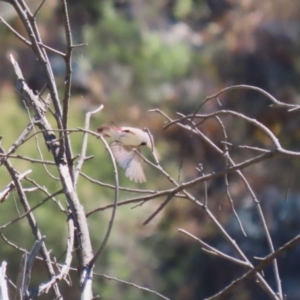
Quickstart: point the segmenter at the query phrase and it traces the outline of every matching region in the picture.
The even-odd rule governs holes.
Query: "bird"
[[[126,169],[125,174],[132,182],[141,183],[146,182],[146,178],[143,170],[141,157],[137,154],[135,150],[139,150],[141,146],[146,146],[153,150],[153,138],[147,129],[143,129],[132,127],[121,126],[117,126],[113,123],[108,124],[101,125],[97,130],[97,132],[106,138],[110,138],[112,140],[109,145],[115,159],[121,168]]]

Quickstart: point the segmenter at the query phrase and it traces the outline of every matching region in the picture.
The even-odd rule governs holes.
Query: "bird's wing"
[[[111,143],[110,142],[110,147],[115,158],[119,165],[126,170],[125,175],[131,180],[135,182],[139,182],[141,183],[146,181],[146,178],[142,167],[142,163],[141,159],[138,154],[134,151],[132,147],[124,146],[122,143],[115,141]]]

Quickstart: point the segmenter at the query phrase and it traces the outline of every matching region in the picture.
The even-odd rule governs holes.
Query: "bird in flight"
[[[97,129],[97,132],[101,134],[104,137],[111,139],[110,146],[114,157],[117,162],[122,168],[126,170],[125,175],[132,181],[141,183],[147,181],[143,170],[142,163],[142,158],[137,154],[135,150],[139,150],[141,146],[147,145],[146,146],[153,150],[153,138],[150,134],[145,128],[145,130],[133,127],[117,126],[111,123],[103,125]]]

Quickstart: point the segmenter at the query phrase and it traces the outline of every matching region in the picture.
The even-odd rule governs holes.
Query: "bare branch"
[[[27,105],[31,105],[35,112],[38,120],[37,124],[42,132],[46,143],[53,156],[55,162],[57,166],[64,192],[66,196],[74,217],[75,225],[77,231],[76,235],[78,246],[81,250],[78,256],[80,267],[80,271],[89,263],[92,258],[92,248],[86,219],[83,207],[80,202],[72,181],[72,174],[66,160],[66,156],[60,154],[60,147],[52,128],[45,115],[43,108],[40,103],[37,96],[34,95],[22,78],[22,74],[18,65],[11,55],[11,59],[18,78],[17,88],[23,97],[27,101]],[[85,280],[84,275],[80,272],[82,277],[81,278],[82,284]],[[90,289],[90,294],[93,294]],[[88,275],[92,277],[92,274]]]
[[[60,190],[48,196],[39,203],[31,208],[32,209],[27,210],[25,213],[14,219],[1,226],[0,225],[0,230],[4,229],[8,226],[11,225],[27,216],[33,212],[31,211],[33,211],[42,205],[49,200],[58,195],[62,193],[62,190]]]
[[[4,190],[0,191],[0,203],[5,201],[14,187],[15,187],[15,184],[13,180],[10,184],[8,184]],[[25,177],[33,171],[31,170],[29,170],[19,175],[18,178],[20,181]]]
[[[42,236],[40,240],[36,240],[30,252],[27,257],[26,262],[26,264],[24,270],[24,276],[22,280],[21,281],[23,282],[22,287],[21,294],[22,294],[21,298],[23,299],[26,297],[28,289],[30,279],[31,275],[31,271],[36,257],[42,247],[43,243],[44,245],[45,236]]]
[[[32,43],[20,34],[11,26],[0,16],[0,23],[2,22],[18,39],[26,45],[30,47],[32,47]],[[37,43],[37,44],[46,49],[62,57],[65,57],[65,54],[59,51],[40,42]],[[42,0],[44,1],[46,0]]]
[[[26,127],[19,137],[17,139],[13,145],[10,148],[5,155],[2,155],[1,153],[2,158],[0,160],[0,167],[9,156],[14,153],[19,146],[22,145],[32,130],[33,129],[33,125],[31,121]]]
[[[35,19],[29,9],[23,1],[19,2],[17,1],[13,1],[12,4],[19,16],[22,22],[23,23],[31,41],[32,47],[37,57],[41,64],[44,73],[47,79],[48,86],[51,96],[51,97],[56,113],[57,120],[61,118],[62,114],[57,88],[55,82],[54,76],[46,53],[43,48],[42,49],[38,43],[42,43],[42,42],[37,25]],[[63,129],[58,125],[61,125],[57,122],[58,127],[58,128]],[[16,73],[19,78],[18,73]]]
[[[156,193],[152,193],[149,195],[133,198],[118,202],[117,205],[120,206],[137,203],[143,202],[144,203],[150,200],[155,199],[159,197],[166,196],[172,193],[173,189],[167,189],[169,190],[157,191]],[[113,208],[114,204],[110,204],[103,207],[97,208],[87,213],[86,216],[88,217],[91,215],[96,212],[103,211],[107,209]],[[180,194],[176,194],[173,196],[176,196],[178,198],[188,198],[187,196]]]
[[[23,248],[20,247],[7,239],[4,235],[2,231],[0,231],[0,235],[4,241],[6,243],[10,246],[17,250],[18,250],[24,253],[27,253],[27,250]]]
[[[44,293],[48,293],[49,289],[57,282],[63,279],[68,275],[69,271],[72,261],[72,253],[74,242],[74,233],[75,231],[73,217],[71,212],[69,212],[68,219],[68,229],[69,235],[67,241],[67,248],[65,262],[62,266],[62,267],[59,274],[54,277],[50,278],[52,279],[46,283],[41,284],[34,292],[35,295],[40,295]]]
[[[40,164],[51,165],[55,165],[55,162],[52,161],[35,159],[30,157],[22,156],[24,155],[18,155],[20,154],[15,155],[9,154],[11,155],[5,154],[0,154],[0,157],[4,157],[7,158],[7,157],[11,158],[18,159],[31,162],[32,163]]]
[[[91,176],[89,176],[82,172],[80,172],[80,175],[92,183],[97,184],[97,185],[111,189],[115,189],[115,185],[105,183],[90,177]],[[118,187],[120,191],[124,191],[132,193],[151,194],[155,194],[159,191],[154,190],[138,189],[122,187]],[[175,195],[178,197],[184,197],[186,196],[180,195]]]
[[[30,211],[30,207],[25,193],[20,181],[14,168],[13,168],[8,160],[7,159],[4,163],[4,164],[15,184],[16,189],[21,202],[24,208],[25,212],[26,212]],[[38,227],[35,219],[32,213],[33,212],[30,212],[26,215],[31,228],[36,240],[40,240],[42,239],[42,235]],[[54,271],[50,262],[51,262],[50,256],[45,244],[43,242],[42,247],[42,255],[44,259],[50,277],[54,276]],[[53,288],[56,297],[60,297],[60,293],[57,285],[54,285]],[[0,148],[0,152],[4,153],[4,152],[1,146]]]
[[[209,250],[208,252],[219,257],[233,262],[244,267],[248,267],[248,269],[251,265],[247,262],[237,259],[224,253],[209,245],[200,239],[196,237],[189,232],[183,229],[178,229],[179,232],[184,234],[199,242],[203,247],[203,250]]]
[[[221,291],[215,295],[206,299],[207,300],[219,300],[224,299],[224,297],[230,293],[235,288],[241,283],[244,283],[250,280],[255,274],[256,273],[261,271],[267,266],[275,259],[280,256],[284,254],[286,251],[291,249],[298,245],[300,241],[300,234],[293,239],[288,242],[281,247],[279,249],[265,257],[257,266],[250,271],[248,272],[238,279],[233,281],[231,284]]]
[[[65,92],[63,100],[63,107],[62,124],[64,129],[67,129],[68,114],[70,95],[71,90],[72,68],[71,64],[72,58],[72,37],[69,18],[67,4],[65,0],[62,0],[63,13],[65,32],[66,39],[67,45],[67,52],[65,58],[66,67],[66,71],[64,83],[65,83]]]
[[[27,260],[28,252],[27,254],[27,250],[22,256],[22,258],[19,267],[16,285],[16,291],[15,295],[14,300],[22,300],[23,298],[24,293],[27,293],[27,289],[25,288],[24,287],[25,275]],[[14,248],[15,246],[15,245],[6,240],[6,239],[2,233],[1,231],[1,235],[4,240],[11,245],[13,245]]]
[[[66,209],[63,206],[60,201],[56,199],[47,189],[46,187],[43,187],[40,185],[35,181],[30,178],[26,177],[26,180],[31,183],[39,190],[46,194],[47,196],[51,196],[52,195],[52,198],[49,200],[51,200],[55,203],[56,203],[62,213],[63,212],[65,214],[67,213]]]
[[[87,43],[83,43],[79,44],[75,44],[75,46],[73,43],[72,48],[75,48],[84,47],[88,45]]]
[[[151,289],[144,287],[138,285],[131,282],[130,282],[115,278],[116,277],[111,277],[104,274],[94,273],[94,275],[99,276],[100,276],[109,280],[111,280],[119,282],[127,285],[132,286],[138,289],[154,294],[159,297],[166,300],[170,300],[170,299],[155,291]]]
[[[74,181],[75,187],[77,184],[78,178],[83,164],[85,159],[87,146],[88,136],[88,132],[84,132],[84,133],[81,152],[80,157],[77,164],[75,170]],[[98,108],[90,112],[86,113],[85,122],[85,129],[88,130],[89,130],[89,126],[91,115],[95,114],[102,110],[105,107],[101,104]]]
[[[223,177],[225,177],[226,193],[228,199],[231,206],[231,208],[234,214],[244,236],[248,236],[247,235],[244,229],[241,221],[235,209],[233,200],[231,196],[229,185],[228,175],[227,174]],[[224,148],[224,152],[223,156],[225,160],[225,162],[227,166],[231,164],[231,161],[229,160],[229,156],[227,144],[225,143],[223,145]],[[225,127],[221,119],[217,116],[216,115],[216,119],[220,125],[221,126],[225,142],[226,142],[227,142],[228,138],[225,128]]]
[[[38,7],[33,15],[33,18],[37,18],[36,17],[38,13],[42,7],[46,0],[42,0],[42,1]]]
[[[31,42],[29,41],[24,37],[20,34],[12,27],[0,16],[0,22],[2,22],[16,37],[22,42],[28,46],[31,46]]]
[[[108,228],[102,243],[92,259],[89,264],[90,266],[94,265],[98,257],[100,256],[106,245],[112,229],[113,224],[115,217],[118,202],[119,194],[119,179],[117,167],[115,159],[111,150],[106,140],[100,134],[100,139],[101,139],[110,155],[114,170],[115,178],[115,191],[113,207],[110,221],[109,222]]]
[[[51,47],[40,42],[37,43],[37,44],[42,47],[49,51],[62,57],[63,58],[65,58],[66,54],[64,54],[64,53],[57,50]]]
[[[233,90],[250,90],[255,91],[260,93],[269,99],[273,104],[273,106],[280,107],[290,108],[290,111],[295,110],[300,108],[300,105],[288,104],[280,101],[264,90],[260,88],[255,86],[245,85],[232,85],[234,86],[227,87],[221,90],[215,94],[207,97],[205,99],[194,112],[194,115],[197,113],[202,106],[210,100],[215,99],[219,102],[219,96],[224,93],[229,92]],[[193,116],[191,120],[193,121],[194,117],[194,116]]]
[[[143,225],[147,225],[161,210],[165,207],[174,196],[174,193],[170,193],[167,197],[155,211],[143,222]]]
[[[260,205],[253,191],[248,182],[244,176],[241,171],[242,167],[237,170],[238,174],[242,179],[256,204],[260,218],[262,221],[267,238],[270,249],[273,253],[274,249],[271,237]],[[191,130],[197,134],[215,150],[219,154],[226,158],[230,162],[231,168],[237,165],[234,162],[231,158],[228,151],[224,154],[222,150],[215,145],[209,138],[204,135],[201,131],[193,129],[189,126],[185,126],[180,123],[178,125],[190,131]],[[260,123],[254,119],[249,118],[243,115],[242,114],[241,118],[246,120],[253,124],[259,128],[267,134],[277,147],[278,153],[282,154],[284,152],[291,152],[289,151],[283,150],[279,142],[270,130]],[[281,288],[281,281],[279,275],[277,260],[273,260],[273,264],[276,281],[279,293],[282,289]],[[231,113],[236,116],[240,116],[241,114],[235,112]],[[210,114],[210,116],[217,116],[218,112]],[[171,122],[173,121],[164,114],[163,115]],[[299,155],[299,152],[293,154]]]
[[[6,274],[6,270],[7,262],[5,261],[3,261],[0,268],[0,299],[3,300],[9,300],[8,293],[7,285]]]
[[[73,52],[72,43],[72,36],[66,0],[62,0],[63,13],[65,32],[67,47],[66,54],[64,58],[65,60],[66,72],[64,81],[65,87],[64,97],[62,102],[63,106],[61,124],[62,129],[67,129],[68,122],[68,118],[69,104],[71,92],[72,74],[72,50]],[[69,136],[62,132],[63,139],[63,143],[61,143],[60,151],[61,155],[64,151],[63,146],[66,151],[66,157],[72,179],[74,180],[74,177],[72,163],[72,149],[70,143]]]

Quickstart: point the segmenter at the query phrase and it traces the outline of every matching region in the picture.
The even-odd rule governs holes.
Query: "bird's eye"
[[[130,130],[122,130],[122,132],[130,133]]]

